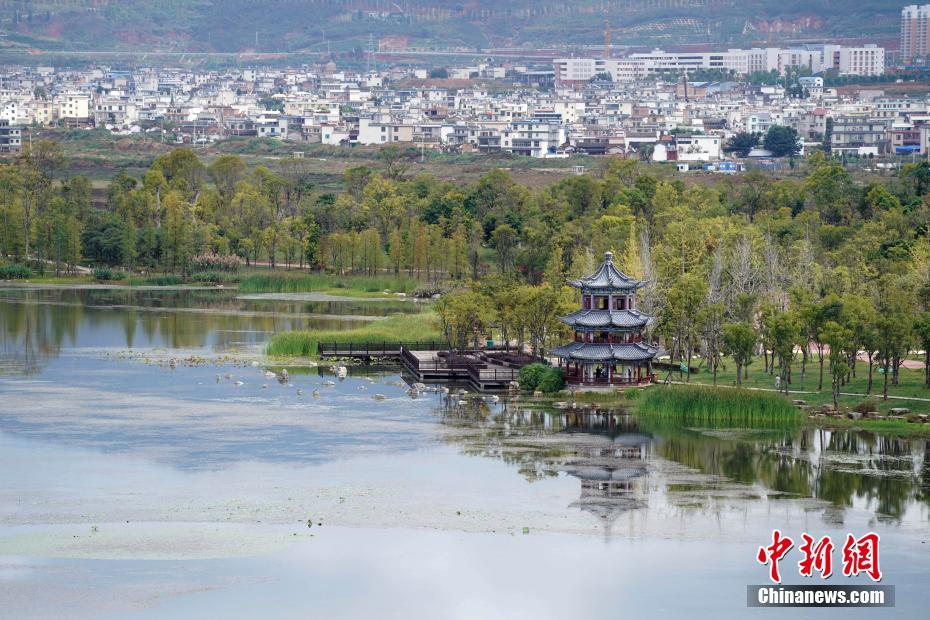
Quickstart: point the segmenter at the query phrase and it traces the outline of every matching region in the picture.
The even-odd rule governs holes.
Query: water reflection
[[[485,402],[465,407],[449,402],[435,411],[447,433],[446,440],[460,445],[466,454],[500,459],[513,465],[529,482],[564,474],[579,479],[579,498],[571,506],[588,511],[609,522],[625,511],[647,507],[650,495],[662,494],[662,501],[681,508],[703,508],[720,499],[821,500],[825,519],[837,525],[842,524],[848,508],[863,508],[879,519],[891,522],[926,522],[930,500],[930,450],[926,439],[893,437],[857,430],[800,429],[795,431],[768,431],[732,432],[676,427],[630,416],[607,412],[585,413],[548,412],[517,406],[489,407]]]
[[[57,357],[63,348],[90,347],[159,347],[221,351],[254,347],[264,343],[274,332],[313,327],[325,329],[342,329],[356,326],[367,317],[381,316],[395,312],[418,312],[419,305],[403,302],[300,301],[238,297],[235,290],[159,289],[89,289],[79,290],[8,288],[0,290],[0,373],[36,373],[51,357]]]

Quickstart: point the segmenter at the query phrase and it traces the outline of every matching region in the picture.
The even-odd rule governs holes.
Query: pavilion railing
[[[613,377],[612,379],[607,377],[588,377],[578,374],[566,374],[564,377],[566,383],[570,385],[574,385],[597,386],[601,385],[606,386],[623,386],[649,384],[650,382],[655,383],[657,379],[656,375],[644,375],[640,378],[634,377],[630,378],[624,377]]]
[[[415,351],[440,351],[448,349],[448,343],[441,341],[423,341],[393,342],[384,341],[380,342],[350,343],[319,342],[317,347],[320,357],[335,355],[351,357],[355,356],[362,357],[399,356],[403,349]]]

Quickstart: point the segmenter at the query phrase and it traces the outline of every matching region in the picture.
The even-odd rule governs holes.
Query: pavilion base
[[[565,390],[602,392],[610,392],[627,389],[645,388],[657,382],[657,378],[654,374],[653,376],[631,381],[620,381],[616,380],[612,382],[605,381],[584,381],[572,380],[566,377]]]

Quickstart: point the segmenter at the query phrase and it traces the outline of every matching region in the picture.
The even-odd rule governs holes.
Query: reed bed
[[[348,330],[311,330],[280,333],[273,336],[266,348],[266,353],[273,357],[316,357],[319,342],[346,344],[357,344],[389,342],[436,341],[441,339],[435,315],[430,313],[397,314]]]
[[[642,415],[694,424],[728,428],[775,427],[780,428],[798,425],[803,421],[803,416],[784,396],[776,393],[736,389],[728,389],[692,386],[655,386],[645,391],[637,400],[636,411]]]
[[[240,279],[239,290],[244,293],[291,293],[337,291],[343,291],[347,293],[381,293],[385,291],[411,293],[417,288],[417,279],[391,276],[344,276],[325,274],[286,272],[243,275]]]

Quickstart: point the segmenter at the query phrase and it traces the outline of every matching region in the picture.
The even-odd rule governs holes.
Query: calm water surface
[[[96,290],[78,291],[0,289],[0,599],[16,618],[311,617],[755,617],[777,613],[745,609],[745,585],[764,582],[767,572],[753,558],[776,526],[792,536],[880,532],[884,582],[897,587],[897,608],[877,611],[793,610],[798,617],[922,617],[930,597],[925,588],[930,562],[930,452],[927,439],[898,439],[866,433],[811,430],[746,432],[661,426],[618,413],[578,415],[473,399],[464,407],[436,392],[413,400],[396,372],[357,372],[338,382],[326,369],[292,369],[289,383],[266,377],[260,347],[276,331],[313,326],[349,327],[368,317],[419,309],[410,302],[328,302],[238,297],[234,291]],[[799,583],[793,555],[781,565],[787,582]]]

